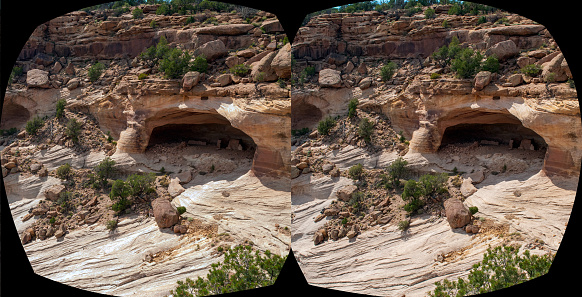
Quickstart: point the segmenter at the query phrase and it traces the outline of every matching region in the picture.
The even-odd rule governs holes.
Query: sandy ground
[[[482,147],[456,153],[459,158],[452,158],[450,152],[423,155],[410,153],[405,156],[411,167],[425,172],[451,170],[455,167],[460,171],[468,172],[486,167],[490,169],[508,164],[506,172],[495,175],[487,174],[484,181],[474,186],[479,190],[465,200],[465,205],[479,207],[478,217],[482,217],[487,226],[477,235],[468,234],[460,229],[451,229],[445,217],[431,216],[427,214],[413,216],[410,228],[405,233],[398,230],[394,223],[370,228],[351,240],[345,237],[336,241],[328,240],[316,246],[312,243],[314,234],[325,223],[326,218],[316,223],[314,219],[322,209],[336,199],[335,192],[345,184],[352,184],[351,180],[342,177],[334,178],[327,176],[316,178],[311,174],[304,174],[292,180],[292,249],[307,280],[311,285],[357,293],[382,296],[425,296],[428,291],[434,289],[434,283],[444,279],[455,280],[460,276],[466,276],[474,263],[481,261],[484,253],[489,245],[494,246],[504,241],[518,244],[540,254],[557,251],[568,221],[575,197],[578,178],[548,177],[541,171],[543,152],[532,152],[496,147]],[[340,168],[345,169],[358,162],[353,160],[368,157],[362,149],[350,146],[325,156]],[[364,164],[365,168],[382,168],[387,161],[396,157],[387,152],[374,155]],[[440,255],[444,256],[444,261],[437,260]],[[544,244],[538,244],[535,240],[542,240]]]
[[[111,232],[102,224],[95,224],[71,231],[59,240],[54,237],[43,241],[39,240],[23,245],[35,273],[53,280],[75,287],[105,294],[120,296],[163,296],[176,286],[176,281],[206,275],[212,263],[222,261],[222,256],[217,254],[213,239],[206,236],[177,235],[168,229],[159,229],[153,217],[129,215],[120,220],[116,230]],[[196,174],[190,183],[183,185],[186,191],[172,200],[173,206],[186,206],[187,211],[183,216],[192,218],[205,224],[216,226],[216,234],[228,234],[230,239],[224,243],[231,246],[249,240],[253,242],[255,248],[263,251],[267,250],[283,256],[288,255],[290,240],[289,228],[291,223],[289,179],[259,178],[250,173],[251,159],[241,158],[221,152],[210,156],[217,159],[215,172],[204,175]],[[58,183],[58,179],[28,177],[31,182],[23,183],[26,179],[18,174],[11,174],[5,180],[10,207],[18,233],[22,233],[35,219],[22,222],[22,218],[41,198],[39,192],[49,184]],[[145,171],[149,168],[165,167],[166,171],[177,172],[190,168],[189,161],[203,158],[217,149],[208,149],[208,152],[189,147],[180,159],[175,155],[165,158],[148,154],[134,155],[116,154],[111,157],[124,169],[130,171]],[[65,148],[52,152],[48,167],[57,167],[70,157]],[[145,255],[160,253],[165,254],[151,262],[144,261]],[[87,160],[100,159],[101,154],[95,154],[90,158],[84,157],[83,164],[88,164]],[[232,160],[236,166],[231,171],[224,168]],[[233,152],[241,155],[247,152]],[[28,195],[20,196],[24,191]],[[154,162],[152,158],[161,159]]]

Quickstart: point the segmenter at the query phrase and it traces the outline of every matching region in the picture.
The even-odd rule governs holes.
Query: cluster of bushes
[[[299,136],[307,134],[310,131],[309,128],[305,127],[297,130],[292,130],[291,132],[293,137],[294,136]]]
[[[520,72],[531,77],[537,77],[542,71],[542,70],[541,66],[534,64],[529,64],[520,69]]]
[[[56,104],[56,117],[59,118],[63,117],[64,115],[64,111],[66,104],[66,100],[64,99],[59,99]]]
[[[162,36],[156,45],[150,47],[140,54],[140,58],[148,63],[151,67],[158,66],[160,71],[163,72],[165,77],[173,79],[179,78],[189,71],[207,72],[208,66],[207,60],[202,56],[198,56],[192,61],[192,56],[187,51],[183,51],[177,48],[172,48],[169,46],[166,38]]]
[[[73,173],[71,165],[69,163],[65,163],[57,168],[56,173],[57,177],[63,180],[67,180],[71,178],[73,175]]]
[[[71,138],[74,143],[78,143],[81,129],[82,123],[78,121],[74,118],[70,118],[67,124],[65,132],[67,136]]]
[[[112,205],[112,209],[117,212],[120,212],[131,206],[131,202],[128,198],[129,196],[138,197],[154,192],[155,190],[152,186],[155,179],[155,175],[153,172],[148,174],[133,174],[128,177],[126,181],[120,180],[122,179],[115,180],[111,188],[110,199],[116,202]]]
[[[453,4],[447,13],[450,15],[474,15],[485,14],[493,12],[497,10],[496,8],[481,4],[477,3],[456,1],[441,1],[441,4]]]
[[[23,71],[24,70],[20,67],[13,67],[13,68],[9,77],[8,81],[8,85],[10,86],[15,78],[21,75],[22,75]]]
[[[402,196],[403,200],[408,201],[404,208],[408,213],[413,213],[425,204],[421,197],[427,198],[439,194],[447,192],[446,183],[448,179],[448,175],[445,172],[440,174],[432,175],[429,174],[421,176],[418,182],[412,179],[406,182]]]
[[[348,117],[351,118],[355,116],[356,114],[356,109],[359,102],[358,99],[354,98],[355,99],[350,100],[348,104]]]
[[[453,37],[450,43],[437,49],[432,55],[433,59],[442,67],[450,66],[456,73],[457,77],[462,78],[469,78],[475,75],[479,71],[483,70],[493,72],[498,72],[499,68],[499,60],[494,56],[489,56],[483,61],[483,57],[481,53],[469,48],[460,48],[458,37]]]
[[[348,171],[348,175],[353,179],[358,180],[360,179],[362,174],[363,174],[363,165],[359,163],[357,164],[352,166]]]
[[[239,245],[233,248],[226,249],[223,262],[219,263],[211,264],[212,267],[205,278],[199,277],[195,281],[188,278],[184,281],[177,281],[178,286],[170,292],[173,297],[204,296],[222,294],[251,289],[268,286],[274,284],[285,262],[287,256],[283,257],[273,254],[269,250],[265,251],[263,257],[258,250],[253,253],[251,247]]]
[[[299,76],[298,82],[300,85],[304,84],[306,80],[314,76],[316,72],[314,66],[306,66],[302,71]]]
[[[460,278],[456,281],[450,281],[445,279],[443,282],[436,282],[434,291],[429,292],[428,296],[435,297],[462,296],[480,294],[495,291],[515,285],[542,276],[548,272],[554,258],[554,254],[539,255],[530,255],[529,251],[525,250],[522,256],[518,255],[519,247],[505,246],[499,246],[492,249],[488,248],[483,260],[473,266],[467,278]]]
[[[393,161],[387,169],[388,176],[387,177],[387,181],[391,183],[390,184],[386,183],[385,185],[386,187],[390,187],[390,185],[396,187],[400,186],[400,179],[404,178],[408,173],[408,169],[406,167],[409,163],[401,157],[398,157],[397,159]]]

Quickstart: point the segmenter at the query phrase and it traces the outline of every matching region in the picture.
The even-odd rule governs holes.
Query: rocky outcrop
[[[152,201],[152,206],[155,220],[159,228],[167,228],[172,226],[177,223],[179,219],[179,215],[175,207],[164,197],[160,197]]]

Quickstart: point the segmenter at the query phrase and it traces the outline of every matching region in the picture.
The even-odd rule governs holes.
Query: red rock
[[[470,222],[471,218],[471,214],[467,207],[463,203],[462,201],[456,198],[449,198],[444,202],[445,212],[447,219],[451,228],[459,228],[464,226]]]
[[[152,201],[152,206],[156,222],[160,228],[167,228],[172,226],[178,222],[179,218],[179,214],[175,208],[166,198],[161,197]]]

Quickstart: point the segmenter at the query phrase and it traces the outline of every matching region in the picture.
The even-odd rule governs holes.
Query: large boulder
[[[291,44],[289,43],[283,47],[279,50],[277,54],[271,63],[271,68],[274,70],[278,77],[283,78],[287,78],[291,77]]]
[[[475,193],[477,190],[473,184],[473,182],[471,178],[469,177],[462,182],[460,189],[461,193],[464,197],[468,197]]]
[[[171,197],[173,198],[179,195],[186,190],[181,186],[179,178],[173,178],[175,179],[171,179],[171,180],[168,187],[168,191]]]
[[[45,195],[46,199],[53,201],[55,201],[59,198],[61,193],[65,191],[65,186],[63,185],[53,185],[45,191]]]
[[[282,26],[278,20],[269,20],[263,22],[261,27],[264,31],[265,33],[280,32],[284,32],[284,30]]]
[[[211,61],[228,54],[225,44],[220,40],[213,40],[202,45],[194,52],[196,56],[202,55],[209,61]]]
[[[190,71],[185,74],[182,80],[182,88],[187,91],[198,84],[201,78],[201,74],[199,72],[195,71]]]
[[[570,77],[566,74],[570,72],[566,62],[562,53],[560,53],[551,60],[547,62],[542,65],[542,76],[544,81],[551,82],[561,82],[565,81]]]
[[[452,229],[462,227],[466,225],[470,222],[471,218],[471,214],[468,208],[464,205],[462,201],[456,198],[449,198],[444,202],[445,212],[447,219]]]
[[[257,62],[255,62],[252,66],[251,74],[251,78],[256,82],[267,81],[277,81],[278,77],[275,71],[271,66],[272,61],[273,61],[277,54],[277,52],[270,52]]]
[[[519,51],[514,41],[510,40],[506,40],[498,43],[493,46],[487,50],[485,54],[489,56],[495,55],[500,61],[505,60],[518,54],[520,52]]]
[[[341,72],[333,69],[324,69],[319,72],[319,76],[318,81],[320,86],[323,87],[332,87],[337,88],[341,87]]]
[[[475,89],[477,90],[481,90],[491,82],[492,77],[492,73],[488,71],[480,71],[480,72],[476,74],[474,81]]]
[[[29,88],[49,88],[50,86],[49,77],[49,73],[46,71],[41,70],[37,69],[32,69],[27,72],[26,82]]]
[[[344,201],[348,201],[352,198],[353,192],[354,194],[357,190],[357,186],[353,185],[347,185],[338,190],[336,194],[339,200]]]
[[[172,226],[177,223],[179,219],[179,215],[176,209],[166,198],[161,197],[152,201],[152,206],[155,220],[159,228],[167,228]]]

